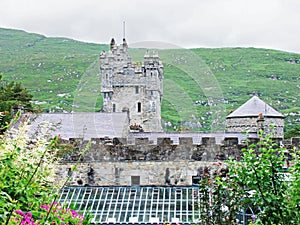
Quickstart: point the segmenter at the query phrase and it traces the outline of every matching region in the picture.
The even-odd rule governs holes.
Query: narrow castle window
[[[113,112],[116,112],[116,104],[113,104]]]
[[[141,102],[138,102],[137,107],[137,112],[140,113],[141,111]]]
[[[131,185],[134,186],[139,186],[140,184],[140,176],[131,176]]]
[[[139,86],[135,86],[135,93],[138,94],[139,92]]]
[[[152,112],[156,112],[156,107],[155,102],[152,102]]]
[[[192,184],[195,185],[199,185],[200,181],[201,177],[200,179],[200,176],[192,176]]]

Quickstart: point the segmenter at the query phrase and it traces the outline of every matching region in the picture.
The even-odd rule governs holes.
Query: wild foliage
[[[34,139],[30,134],[30,129],[29,120],[26,116],[18,118],[17,124],[9,129],[3,136],[0,136],[0,224],[26,224],[30,225],[39,224],[89,224],[87,219],[73,211],[55,203],[57,197],[56,190],[59,190],[69,180],[55,180],[55,172],[58,161],[58,152],[61,150],[57,148],[58,138],[51,138],[50,131],[56,127],[46,122],[39,124],[39,134],[34,134]],[[48,209],[44,210],[47,205]]]
[[[228,174],[228,168],[220,162],[210,167],[205,167],[203,171],[201,179],[199,185],[199,190],[198,197],[199,201],[197,207],[199,214],[200,221],[199,222],[200,224],[213,225],[217,224],[221,225],[234,224],[236,223],[236,214],[241,210],[242,200],[240,195],[241,191],[239,186],[232,182]]]
[[[271,136],[265,136],[261,135],[261,141],[255,144],[250,144],[247,148],[243,149],[243,154],[241,160],[232,159],[226,163],[228,171],[225,175],[219,174],[217,169],[215,174],[203,177],[200,183],[199,194],[203,197],[200,206],[200,220],[205,224],[237,224],[235,216],[242,210],[246,210],[250,206],[252,215],[246,222],[253,224],[274,225],[296,225],[300,223],[300,174],[299,159],[300,151],[295,149],[288,153],[287,149],[279,146],[273,141]]]

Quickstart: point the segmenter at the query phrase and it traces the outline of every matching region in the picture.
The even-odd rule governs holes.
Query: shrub
[[[295,209],[291,208],[291,202],[294,197],[291,194],[295,180],[286,179],[287,174],[294,177],[293,170],[290,169],[289,173],[284,173],[283,169],[287,159],[286,156],[287,149],[279,146],[273,141],[271,135],[266,135],[265,137],[261,134],[259,143],[250,145],[242,151],[243,155],[241,161],[230,160],[230,175],[233,182],[240,186],[244,191],[250,202],[250,205],[257,209],[261,209],[257,216],[256,223],[260,224],[270,225],[274,224],[278,225],[283,224],[299,224],[300,221],[295,212]],[[251,192],[251,197],[248,193]],[[298,160],[295,157],[294,160]]]
[[[230,224],[236,224],[236,216],[237,212],[241,209],[242,200],[240,196],[241,191],[239,190],[239,186],[234,183],[228,175],[228,167],[221,162],[219,162],[209,167],[205,167],[202,173],[202,178],[199,184],[199,203],[197,207],[199,211],[200,224],[212,225],[219,224],[229,225]]]

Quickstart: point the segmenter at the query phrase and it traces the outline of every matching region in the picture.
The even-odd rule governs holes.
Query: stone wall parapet
[[[221,143],[216,143],[216,137],[201,137],[201,143],[193,143],[193,137],[179,137],[178,143],[176,143],[169,137],[158,137],[155,142],[147,137],[139,137],[134,139],[118,138],[93,138],[89,141],[81,139],[77,139],[73,138],[69,140],[63,140],[64,144],[68,142],[74,146],[74,151],[64,157],[63,161],[70,162],[74,161],[99,162],[138,161],[173,161],[180,160],[203,161],[213,162],[213,161],[229,159],[229,157],[240,158],[242,149],[253,143],[258,143],[260,139],[256,137],[249,138],[248,141],[242,141],[237,137],[230,136],[232,137],[225,137]],[[289,149],[294,147],[299,148],[299,138],[294,138],[290,140],[284,140],[280,138],[273,139],[277,144],[278,148],[283,146]],[[89,148],[83,155],[82,153],[88,144],[90,144]]]

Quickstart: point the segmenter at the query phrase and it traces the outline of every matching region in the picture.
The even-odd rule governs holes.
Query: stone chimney
[[[257,133],[259,136],[260,131],[264,131],[264,127],[265,123],[264,125],[265,120],[263,115],[261,112],[258,116],[257,121]]]

